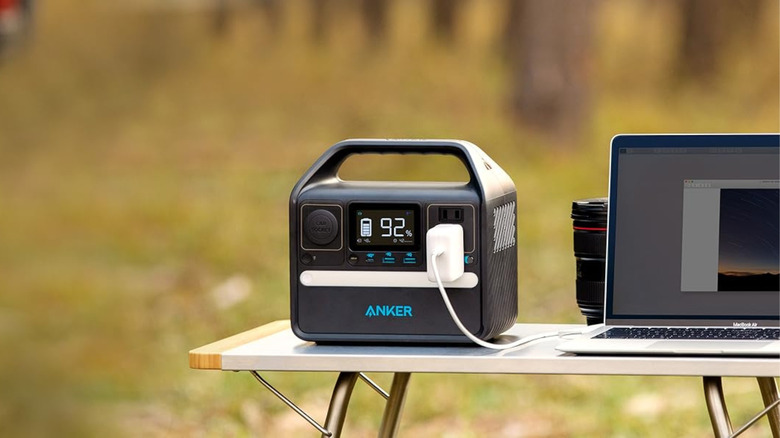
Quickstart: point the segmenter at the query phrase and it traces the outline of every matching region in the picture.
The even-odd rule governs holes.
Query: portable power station
[[[290,249],[291,321],[294,334],[305,340],[336,343],[462,343],[468,341],[455,325],[427,271],[426,232],[439,224],[459,224],[463,230],[463,273],[457,280],[445,283],[453,306],[468,331],[482,339],[491,339],[515,324],[517,308],[516,190],[511,178],[479,148],[472,143],[456,140],[390,140],[354,139],[340,142],[326,151],[293,187],[290,199]],[[346,181],[339,178],[338,171],[345,160],[354,154],[418,154],[422,160],[434,153],[458,157],[468,171],[469,182],[420,182]]]

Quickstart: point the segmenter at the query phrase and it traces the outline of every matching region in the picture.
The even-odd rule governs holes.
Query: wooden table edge
[[[194,349],[189,352],[189,366],[193,369],[201,369],[222,370],[222,353],[226,351],[273,334],[283,331],[290,328],[290,320],[278,320],[273,322],[266,324]]]

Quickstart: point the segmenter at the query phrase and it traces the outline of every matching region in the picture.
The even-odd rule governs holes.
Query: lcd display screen
[[[349,229],[351,247],[355,250],[415,250],[419,248],[419,223],[418,225],[420,207],[415,204],[352,204],[349,209],[350,213]]]

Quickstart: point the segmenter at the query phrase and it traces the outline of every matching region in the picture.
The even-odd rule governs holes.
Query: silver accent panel
[[[305,286],[316,287],[363,287],[396,288],[400,287],[413,288],[437,288],[436,282],[428,280],[427,271],[344,271],[307,270],[302,272],[299,277],[300,283]],[[452,282],[444,282],[443,285],[447,288],[475,288],[479,282],[478,276],[471,272],[465,272],[460,278]]]

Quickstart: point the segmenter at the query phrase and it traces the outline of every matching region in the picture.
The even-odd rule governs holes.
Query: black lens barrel
[[[573,244],[576,261],[576,302],[589,325],[603,322],[604,304],[604,282],[606,247],[606,234],[608,203],[606,198],[593,198],[573,201],[571,217],[573,221]]]

